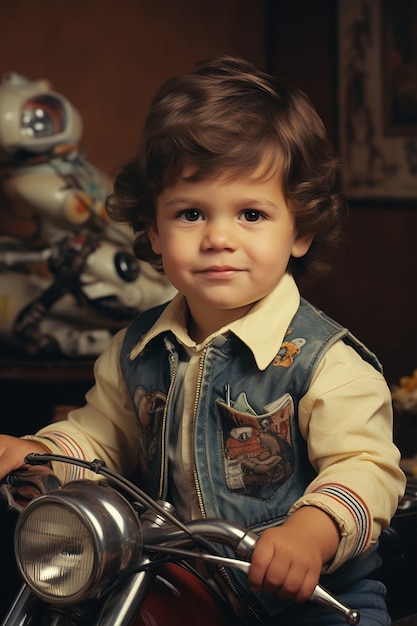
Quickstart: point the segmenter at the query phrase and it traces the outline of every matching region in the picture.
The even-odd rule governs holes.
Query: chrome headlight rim
[[[130,503],[118,492],[108,485],[96,481],[80,480],[63,485],[59,490],[45,494],[30,502],[18,517],[15,534],[15,553],[17,565],[23,579],[37,597],[48,603],[58,605],[69,605],[100,596],[103,591],[123,571],[129,568],[140,559],[142,542],[142,537],[139,519]],[[70,583],[65,580],[73,580],[74,574],[67,557],[75,545],[80,552],[75,552],[75,558],[80,558],[85,571],[80,577],[81,583],[69,592]],[[56,577],[56,583],[49,584],[47,572],[57,567],[56,562],[61,560],[68,561],[62,566],[62,574]],[[42,545],[41,564],[34,559],[28,559],[33,533],[38,544],[34,549],[35,554]],[[85,531],[84,544],[81,538],[66,532],[73,522]],[[57,515],[62,528],[62,536],[50,531],[53,526],[52,519]],[[46,519],[46,528],[42,531],[43,515]],[[91,567],[83,561],[83,557],[91,560]],[[87,547],[89,558],[81,552]],[[39,530],[33,532],[33,525]]]

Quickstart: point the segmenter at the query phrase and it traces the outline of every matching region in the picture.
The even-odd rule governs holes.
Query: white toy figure
[[[103,350],[116,330],[125,325],[140,311],[171,298],[175,291],[168,281],[147,264],[138,261],[131,250],[132,234],[108,220],[104,207],[105,197],[111,190],[110,179],[88,162],[79,147],[82,130],[81,116],[66,98],[51,90],[47,80],[32,82],[15,73],[7,73],[0,85],[0,340],[17,346],[34,355],[96,356]]]

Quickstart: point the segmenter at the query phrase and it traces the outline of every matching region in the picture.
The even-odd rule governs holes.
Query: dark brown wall
[[[83,143],[90,161],[108,173],[136,151],[137,138],[150,98],[160,83],[171,75],[191,69],[197,60],[221,53],[244,56],[261,66],[265,65],[265,0],[211,0],[207,2],[191,0],[7,0],[0,2],[0,77],[9,70],[21,73],[31,80],[47,78],[55,90],[66,96],[78,109],[83,117],[85,128]]]
[[[377,353],[384,366],[386,377],[391,382],[396,382],[400,376],[411,373],[417,366],[417,197],[416,208],[405,209],[394,204],[388,208],[382,206],[351,206],[346,239],[337,270],[331,277],[305,290],[304,295],[348,327],[363,341]],[[269,5],[269,70],[288,76],[305,90],[322,116],[333,142],[337,145],[337,104],[336,99],[337,79],[336,0],[272,0]]]

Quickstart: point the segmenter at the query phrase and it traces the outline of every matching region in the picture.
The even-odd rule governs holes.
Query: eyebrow
[[[264,206],[266,205],[272,208],[278,208],[280,205],[269,200],[260,198],[245,198],[243,199],[239,199],[239,203],[241,203],[249,206],[255,206],[260,205]],[[177,204],[191,204],[191,205],[196,203],[197,198],[188,197],[184,196],[185,197],[176,197],[166,202],[166,206],[173,206]]]
[[[182,203],[185,204],[193,204],[196,200],[191,198],[185,197],[175,197],[165,203],[169,206]]]

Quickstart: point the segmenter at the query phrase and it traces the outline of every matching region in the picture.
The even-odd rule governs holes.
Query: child
[[[166,81],[154,98],[147,118],[139,155],[122,169],[107,205],[111,218],[130,224],[137,234],[135,253],[165,274],[179,292],[171,302],[145,312],[126,330],[120,332],[95,365],[95,387],[86,395],[87,405],[70,413],[67,421],[44,427],[36,436],[19,439],[0,436],[0,476],[21,465],[27,452],[48,451],[90,459],[101,458],[110,467],[129,475],[136,469],[141,486],[153,496],[171,500],[182,520],[204,516],[234,520],[260,533],[248,577],[232,570],[235,610],[249,623],[342,625],[345,620],[327,608],[305,602],[319,580],[360,613],[362,625],[390,624],[382,584],[369,578],[378,563],[375,549],[379,534],[388,525],[404,489],[404,477],[399,467],[399,453],[392,441],[391,397],[376,358],[346,330],[300,297],[294,278],[309,270],[320,270],[337,244],[345,212],[344,202],[335,189],[337,168],[321,121],[303,92],[256,69],[252,64],[225,56],[199,65],[195,72]],[[57,465],[54,469],[64,481],[80,476],[81,469]]]

